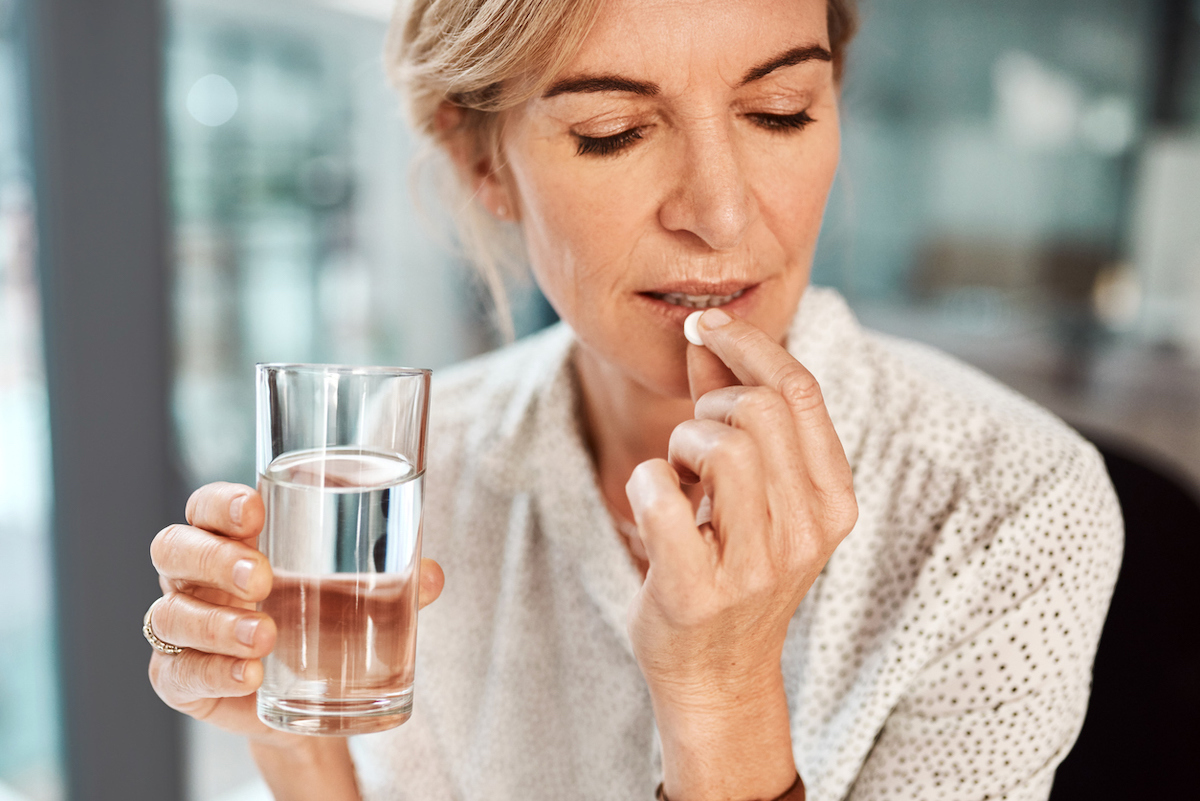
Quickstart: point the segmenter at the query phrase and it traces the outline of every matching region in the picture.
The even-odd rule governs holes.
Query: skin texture
[[[585,424],[603,492],[614,510],[637,522],[645,581],[629,612],[629,629],[662,735],[665,791],[673,801],[773,798],[791,786],[796,774],[780,661],[788,620],[857,515],[850,470],[814,379],[781,345],[805,286],[839,152],[838,97],[831,64],[819,58],[762,70],[784,53],[828,46],[824,0],[612,0],[574,60],[553,83],[588,77],[618,78],[639,91],[563,91],[533,99],[505,114],[500,163],[477,160],[474,143],[454,139],[459,111],[446,105],[435,120],[461,176],[490,211],[521,226],[537,283],[580,338],[575,365],[583,391]],[[160,696],[177,709],[251,737],[257,761],[279,798],[355,798],[353,771],[344,742],[283,736],[257,723],[250,694],[261,679],[260,657],[274,645],[274,625],[251,609],[270,589],[270,568],[253,547],[262,520],[261,501],[250,488],[219,484],[200,489],[189,504],[188,524],[160,532],[152,551],[167,597],[153,617],[160,638],[196,649],[151,661],[151,679]],[[744,295],[700,319],[705,348],[686,344],[681,325],[690,309],[668,305],[646,293],[734,294]],[[435,599],[442,586],[441,569],[427,560],[422,566],[421,605]],[[250,646],[237,642],[237,623],[259,620]],[[235,583],[236,564],[249,561],[246,589]],[[237,498],[245,498],[239,519],[230,512]]]

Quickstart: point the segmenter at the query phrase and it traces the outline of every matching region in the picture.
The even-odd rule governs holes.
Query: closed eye
[[[573,134],[577,141],[577,155],[586,156],[609,156],[627,148],[636,141],[642,139],[642,130],[639,126],[607,137],[590,137],[577,134]]]
[[[783,132],[801,130],[816,121],[805,110],[795,114],[781,115],[762,113],[753,113],[745,115],[756,125],[767,130]]]

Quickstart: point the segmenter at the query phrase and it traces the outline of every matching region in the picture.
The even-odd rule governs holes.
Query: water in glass
[[[411,715],[419,570],[420,515],[423,474],[398,455],[352,447],[287,452],[273,460],[258,481],[268,512],[259,546],[274,567],[274,582],[270,596],[259,606],[277,622],[278,636],[274,652],[264,660],[264,680],[258,696],[259,717],[275,728],[312,734],[346,735],[382,730],[398,725]]]

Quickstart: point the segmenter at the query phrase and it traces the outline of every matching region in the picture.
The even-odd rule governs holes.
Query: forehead
[[[828,49],[829,43],[826,19],[826,0],[606,0],[588,37],[564,73],[609,73],[653,81],[667,90],[707,75],[731,84],[763,58],[799,45],[820,44]]]

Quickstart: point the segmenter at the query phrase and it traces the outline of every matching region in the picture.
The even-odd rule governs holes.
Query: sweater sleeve
[[[1057,766],[1070,750],[1082,726],[1090,692],[1092,664],[1121,559],[1124,535],[1119,507],[1102,461],[1092,447],[1080,443],[1067,461],[1056,466],[1039,486],[998,526],[979,559],[963,567],[954,591],[962,597],[943,629],[944,643],[922,667],[887,719],[849,794],[853,801],[884,799],[972,800],[983,799],[1047,799]]]

